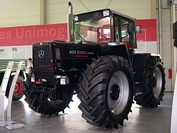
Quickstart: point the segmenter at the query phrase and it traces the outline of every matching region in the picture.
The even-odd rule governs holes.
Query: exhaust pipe
[[[69,9],[69,14],[73,14],[73,7],[71,2],[68,3]]]
[[[69,14],[67,14],[67,32],[68,42],[74,42],[74,18],[73,11],[73,7],[71,2],[68,3],[69,9]]]

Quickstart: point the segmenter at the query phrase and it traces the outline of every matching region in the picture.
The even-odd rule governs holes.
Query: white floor
[[[171,121],[172,100],[173,94],[172,92],[166,92],[162,103],[158,108],[148,109],[143,108],[135,104],[133,104],[132,109],[133,112],[129,114],[129,121],[125,120],[124,122],[124,126],[119,126],[119,128],[117,129],[108,129],[96,127],[89,124],[81,117],[81,111],[77,108],[79,103],[78,97],[74,97],[74,101],[70,105],[70,109],[66,109],[64,114],[62,113],[61,112],[59,116],[44,116],[36,113],[29,108],[27,104],[23,99],[17,102],[12,103],[12,120],[16,122],[24,124],[25,126],[24,128],[13,130],[9,130],[4,127],[0,127],[0,133],[170,133]]]

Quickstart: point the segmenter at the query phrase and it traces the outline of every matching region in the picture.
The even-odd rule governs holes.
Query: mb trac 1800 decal
[[[92,58],[96,55],[96,51],[93,52],[93,51],[77,50],[69,50],[69,57],[83,58]]]

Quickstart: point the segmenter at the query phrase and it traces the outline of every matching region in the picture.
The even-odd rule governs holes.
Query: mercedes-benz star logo
[[[39,58],[43,58],[45,54],[43,50],[40,50],[38,53]]]

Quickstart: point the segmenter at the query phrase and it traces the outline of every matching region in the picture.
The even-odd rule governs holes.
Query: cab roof
[[[110,9],[102,9],[100,10],[99,10],[88,12],[75,15],[75,19],[73,20],[77,21],[75,22],[89,19],[101,18],[104,17],[109,17],[114,15],[118,15],[119,16],[130,20],[135,21],[136,19],[127,15],[121,13]]]

